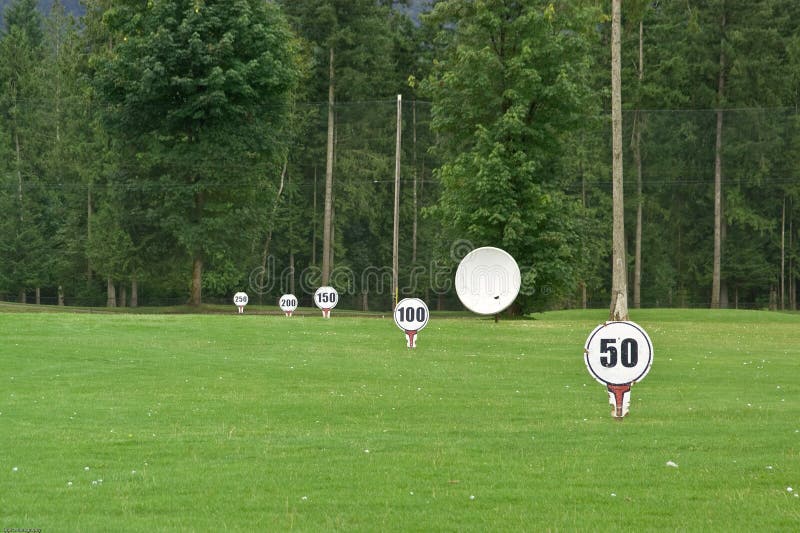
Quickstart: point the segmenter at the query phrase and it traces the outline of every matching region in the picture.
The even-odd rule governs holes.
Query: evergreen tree
[[[4,124],[2,144],[5,153],[2,190],[4,213],[0,235],[0,251],[3,258],[5,288],[17,291],[17,300],[25,303],[28,289],[41,287],[47,275],[47,190],[43,181],[41,141],[37,131],[38,127],[36,107],[40,99],[40,88],[35,72],[44,55],[43,42],[42,19],[33,0],[17,0],[5,10],[5,31],[0,42],[0,81],[2,88],[0,95],[0,115]]]
[[[297,76],[291,35],[277,8],[273,4],[247,0],[197,3],[186,0],[172,0],[112,11],[107,19],[112,33],[122,36],[108,53],[98,52],[96,82],[98,93],[107,106],[105,119],[125,160],[116,184],[137,193],[152,216],[169,235],[191,263],[191,304],[201,304],[203,266],[211,262],[223,262],[241,246],[249,243],[242,229],[252,225],[260,204],[258,194],[260,181],[275,179],[281,158],[282,128],[290,92]]]

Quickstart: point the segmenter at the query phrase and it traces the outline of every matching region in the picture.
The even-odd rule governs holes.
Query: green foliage
[[[2,140],[2,185],[0,201],[3,205],[4,219],[1,224],[0,244],[3,260],[3,273],[0,277],[6,290],[17,291],[22,298],[27,289],[49,282],[51,252],[47,235],[54,221],[49,208],[54,202],[53,194],[48,189],[43,173],[45,143],[39,129],[44,125],[37,106],[42,93],[37,67],[44,57],[42,38],[41,17],[36,10],[35,2],[21,0],[10,5],[6,12],[6,31],[0,42],[0,115],[3,125],[0,130],[4,134]]]
[[[119,284],[136,280],[142,293],[165,302],[185,301],[192,260],[203,259],[205,296],[229,301],[231,291],[252,289],[250,276],[266,254],[280,280],[263,297],[290,289],[288,266],[295,265],[295,290],[301,291],[300,276],[320,263],[328,90],[332,81],[335,97],[333,224],[334,267],[348,274],[342,306],[389,307],[391,297],[363,273],[386,273],[391,263],[396,94],[403,94],[400,196],[400,285],[407,295],[422,296],[432,305],[459,305],[448,286],[463,242],[506,247],[522,265],[526,291],[519,303],[525,309],[574,305],[607,305],[610,265],[609,4],[595,1],[517,2],[496,0],[427,2],[430,12],[412,20],[390,0],[172,1],[86,0],[86,17],[78,24],[57,1],[43,18],[33,0],[16,0],[9,5],[0,37],[0,261],[0,295],[17,299],[38,289],[53,303],[60,286],[69,300],[102,301],[106,276]],[[713,239],[713,181],[717,109],[722,109],[723,231],[722,285],[731,305],[764,306],[783,280],[798,279],[800,186],[794,178],[800,159],[800,73],[799,4],[793,0],[717,0],[699,3],[631,1],[623,6],[623,83],[627,243],[632,271],[637,202],[634,124],[640,130],[643,175],[642,305],[706,305],[711,284]],[[643,28],[643,76],[639,71],[639,22]],[[330,52],[334,52],[334,78],[329,78]]]
[[[6,34],[12,34],[15,30],[26,36],[30,44],[35,47],[41,45],[44,38],[42,24],[42,17],[37,8],[37,0],[15,0],[6,7],[3,13],[3,21]]]
[[[576,281],[578,200],[562,191],[566,179],[558,172],[567,134],[576,128],[591,99],[586,86],[589,71],[588,36],[593,11],[562,7],[557,12],[552,4],[527,5],[503,1],[473,3],[454,0],[438,3],[431,17],[442,27],[439,37],[446,49],[424,86],[434,102],[433,127],[441,135],[438,148],[444,161],[438,172],[444,186],[439,215],[477,245],[494,245],[504,248],[517,258],[526,270],[528,281],[543,291],[525,304],[552,302],[570,292]]]
[[[280,12],[270,3],[240,0],[236,2],[215,2],[167,1],[132,7],[123,6],[109,11],[107,32],[117,39],[110,51],[96,50],[94,81],[99,96],[106,105],[104,119],[122,156],[120,174],[112,180],[115,187],[136,195],[151,222],[161,227],[188,257],[212,260],[248,243],[246,228],[252,227],[265,201],[266,184],[275,180],[279,163],[286,151],[284,125],[292,90],[298,75],[292,36]]]
[[[401,16],[386,6],[371,0],[281,0],[281,4],[297,33],[308,43],[312,61],[313,73],[310,82],[312,88],[310,92],[311,101],[322,102],[327,100],[329,61],[329,53],[332,48],[335,54],[335,81],[337,100],[346,101],[373,98],[377,95],[389,96],[396,92],[405,79],[394,67],[392,60],[398,33],[392,26]]]

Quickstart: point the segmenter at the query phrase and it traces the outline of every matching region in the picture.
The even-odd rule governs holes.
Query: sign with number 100
[[[419,331],[427,325],[429,318],[429,311],[425,302],[417,298],[407,298],[400,301],[395,308],[393,317],[396,325],[406,333],[407,343],[407,347],[412,348],[416,348],[416,337]]]

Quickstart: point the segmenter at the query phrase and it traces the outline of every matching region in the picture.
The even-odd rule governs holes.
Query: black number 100
[[[397,309],[398,319],[399,322],[412,322],[416,320],[418,322],[424,322],[426,318],[426,313],[425,308],[421,307],[413,308],[415,307],[402,307]]]

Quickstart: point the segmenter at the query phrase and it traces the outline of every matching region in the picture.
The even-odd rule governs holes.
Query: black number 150
[[[621,341],[620,348],[621,356],[620,361],[624,367],[631,368],[636,366],[638,362],[638,344],[635,339],[627,338]],[[618,351],[616,345],[617,339],[601,339],[600,344],[600,352],[607,355],[601,356],[600,361],[603,366],[610,368],[617,365],[618,357]]]
[[[336,302],[336,295],[337,294],[333,293],[322,292],[317,294],[317,298],[318,302],[323,303],[330,303],[332,304]]]

